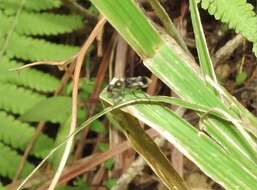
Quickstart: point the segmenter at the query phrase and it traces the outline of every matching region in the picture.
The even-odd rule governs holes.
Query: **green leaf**
[[[135,116],[144,121],[151,119],[147,124],[155,128],[159,125],[161,132],[166,125],[168,131],[165,130],[166,138],[183,152],[188,158],[192,160],[208,175],[228,189],[234,189],[238,188],[245,189],[250,189],[256,186],[256,179],[253,178],[255,172],[250,169],[256,167],[256,148],[248,140],[241,132],[246,129],[256,136],[256,119],[234,99],[221,87],[217,85],[220,94],[226,96],[226,104],[213,90],[214,86],[208,83],[207,85],[199,73],[199,69],[192,58],[185,54],[177,44],[171,38],[160,36],[158,32],[151,26],[145,30],[143,26],[151,24],[133,0],[127,0],[125,5],[122,0],[108,0],[104,1],[90,0],[117,30],[123,37],[142,58],[145,66],[156,76],[180,96],[185,100],[198,104],[206,106],[212,109],[220,109],[241,121],[243,124],[237,127],[214,117],[209,117],[205,119],[205,125],[206,131],[216,142],[211,143],[205,135],[201,141],[196,130],[195,132],[184,129],[183,125],[180,121],[173,126],[169,121],[174,123],[174,117],[163,114],[155,107],[149,107],[148,119],[145,115],[141,115],[142,109],[136,112]],[[230,104],[234,104],[239,115],[231,112],[228,108]],[[217,147],[216,141],[224,147],[227,152],[226,154],[220,153],[220,147]],[[234,6],[238,1],[234,3],[229,3],[222,1],[223,4],[227,3],[224,13],[233,5]],[[158,35],[159,40],[155,41],[147,39],[148,37]],[[239,114],[246,112],[242,116],[247,115],[247,119],[242,120]],[[186,139],[190,140],[185,145],[179,144]],[[204,152],[194,153],[201,148]],[[178,136],[187,131],[183,136]],[[113,12],[114,6],[117,11]],[[255,31],[252,36],[256,35]],[[160,120],[156,120],[159,116]],[[222,168],[218,168],[221,164]],[[247,25],[248,28],[252,25]],[[187,150],[183,151],[184,147]],[[188,150],[189,147],[193,149]],[[254,172],[251,174],[247,172]],[[231,12],[231,15],[235,14]]]
[[[223,138],[220,145],[206,134],[198,130],[175,113],[163,105],[153,105],[145,103],[145,104],[137,102],[139,104],[132,105],[122,110],[127,112],[156,130],[170,142],[180,150],[184,155],[195,163],[202,170],[214,179],[218,183],[223,184],[228,189],[234,189],[240,184],[241,189],[250,189],[257,185],[255,178],[257,174],[257,170],[251,170],[256,167],[256,164],[252,162],[246,161],[244,155],[238,154],[238,158],[231,157],[228,153],[228,149],[223,149]],[[112,101],[107,94],[101,94],[101,98],[110,103]],[[132,95],[131,93],[124,97],[124,104]],[[239,159],[245,160],[245,162],[240,162]],[[136,94],[137,100],[139,100],[138,95],[140,94]],[[151,96],[146,99],[151,99]],[[222,124],[221,120],[219,124]]]
[[[20,34],[31,35],[35,36],[36,35],[56,35],[60,34],[69,33],[82,27],[83,25],[81,17],[80,17],[76,15],[62,15],[54,13],[36,13],[22,12],[17,21],[16,32]],[[14,18],[10,17],[6,20],[9,24],[11,24],[10,20]]]
[[[79,125],[85,120],[86,114],[86,110],[84,109],[79,109],[77,115],[77,120],[79,121],[77,121]]]
[[[82,99],[83,97],[83,101],[84,100],[88,99],[92,92],[95,86],[95,80],[91,80],[83,79],[80,81],[80,87],[79,87],[81,92],[79,93],[81,94],[79,94]]]
[[[23,64],[13,61],[10,60],[6,58],[2,58],[4,59],[1,59],[0,68],[0,82],[4,83],[8,83],[15,84],[19,86],[23,86],[32,89],[43,92],[53,92],[58,86],[60,82],[56,77],[52,76],[47,73],[35,69],[29,68],[31,69],[25,69],[21,71],[15,72],[17,71],[12,71],[8,70],[11,69],[19,67],[23,65]]]
[[[5,83],[0,83],[0,109],[11,112],[12,113],[19,114],[23,114],[33,106],[46,98],[45,96],[38,94],[30,90],[29,90],[22,88],[18,88],[17,86]]]
[[[110,179],[107,179],[104,183],[105,186],[109,189],[113,188],[117,183],[117,179],[112,178],[108,178]]]
[[[97,145],[98,149],[102,152],[104,152],[108,150],[109,150],[109,145],[105,143],[98,143]]]
[[[70,58],[78,52],[79,48],[77,47],[52,43],[49,42],[41,39],[37,39],[20,35],[14,32],[11,36],[9,40],[9,42],[6,51],[8,57],[11,58],[15,57],[25,59],[23,60],[37,61],[48,60],[55,61],[59,61]],[[0,44],[0,48],[2,46],[1,42]]]
[[[17,154],[17,152],[11,149],[0,142],[0,175],[5,177],[9,177],[11,179],[15,176],[16,172],[16,170],[21,160],[21,156]],[[25,165],[21,176],[23,178],[29,174],[32,170],[34,167],[31,163],[27,162],[25,162]]]
[[[105,132],[105,128],[103,124],[101,124],[103,123],[98,120],[97,120],[93,122],[90,129],[95,132],[98,133],[104,133]]]
[[[26,123],[21,122],[20,120],[16,120],[13,116],[9,115],[8,115],[4,112],[0,112],[0,140],[6,144],[10,145],[14,148],[21,150],[25,150],[25,149],[29,144],[30,143],[35,132],[35,128]],[[37,139],[37,140],[31,152],[31,154],[36,156],[42,158],[48,154],[53,147],[54,143],[53,140],[46,135],[45,134],[41,134]]]
[[[225,0],[227,1],[221,0],[197,0],[197,2],[201,2],[201,5],[203,9],[207,9],[209,13],[209,14],[214,15],[214,17],[224,23],[228,24],[229,28],[234,29],[236,33],[240,33],[250,41],[254,43],[255,44],[257,43],[257,17],[255,11],[254,13],[254,8],[251,4],[244,0]],[[257,55],[256,46],[257,45],[254,45],[253,51],[255,52],[255,55]]]
[[[54,123],[61,123],[65,121],[70,114],[71,112],[71,98],[69,97],[61,96],[58,96],[54,97],[48,98],[42,101],[35,105],[21,116],[20,119],[24,121],[38,122],[39,121],[50,121]]]
[[[114,159],[110,159],[104,162],[104,167],[109,170],[111,170],[113,167],[115,162]]]
[[[216,83],[217,81],[216,76],[214,70],[211,58],[210,57],[208,49],[207,44],[201,22],[200,15],[198,9],[197,4],[195,0],[190,0],[190,8],[191,18],[193,26],[194,33],[196,44],[198,55],[201,67],[202,73],[205,76],[203,77],[208,76],[214,80]]]
[[[42,0],[38,1],[30,0],[26,0],[25,4],[24,2],[24,7],[26,10],[33,11],[40,11],[55,8],[57,8],[61,6],[61,4],[59,0],[53,0],[55,1],[49,0]],[[0,7],[3,9],[7,10],[12,13],[15,13],[18,9],[20,7],[21,1],[13,0],[0,0]]]
[[[0,181],[0,190],[6,190],[2,184],[1,183]]]
[[[244,72],[239,73],[236,77],[236,85],[240,85],[244,83],[247,78],[247,74]]]
[[[76,179],[73,184],[74,184],[75,187],[80,190],[90,190],[89,184],[87,183],[83,177],[79,177],[81,178]]]

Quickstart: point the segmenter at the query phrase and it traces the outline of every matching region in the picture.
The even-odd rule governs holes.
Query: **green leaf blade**
[[[71,113],[71,99],[70,97],[62,96],[57,96],[49,98],[43,100],[37,104],[36,104],[32,107],[20,117],[21,120],[26,121],[34,122],[45,121],[50,121],[54,123],[63,123]]]

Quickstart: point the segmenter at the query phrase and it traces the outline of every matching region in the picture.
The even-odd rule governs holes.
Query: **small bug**
[[[150,79],[146,77],[140,76],[136,77],[132,77],[130,78],[120,79],[114,80],[108,85],[107,90],[112,98],[117,101],[118,100],[123,96],[123,92],[126,90],[131,90],[133,93],[133,90],[137,90],[146,88],[149,85]]]

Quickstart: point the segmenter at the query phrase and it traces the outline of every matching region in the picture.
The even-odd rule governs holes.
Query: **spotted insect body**
[[[146,88],[149,85],[150,79],[146,77],[140,76],[136,77],[134,77],[122,79],[118,79],[114,80],[108,85],[107,90],[107,91],[113,99],[119,99],[122,97],[125,90],[130,90],[130,91],[142,89]]]

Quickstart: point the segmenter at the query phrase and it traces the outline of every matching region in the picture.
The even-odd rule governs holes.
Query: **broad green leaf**
[[[208,175],[213,178],[216,182],[221,184],[228,189],[234,189],[239,186],[243,189],[253,189],[257,184],[256,178],[257,174],[257,170],[253,170],[257,165],[253,163],[240,163],[230,155],[224,147],[202,131],[199,131],[172,111],[160,103],[160,105],[151,105],[150,103],[151,97],[148,97],[149,101],[149,104],[145,103],[140,103],[123,108],[123,110],[131,114],[149,126],[156,130],[170,142],[178,148],[182,153],[196,164]],[[108,94],[102,94],[101,98],[110,103],[114,100],[108,98]],[[123,97],[125,102],[132,96],[132,92],[127,97]],[[140,94],[136,94],[137,98]],[[240,156],[244,159],[244,155]]]
[[[58,96],[54,97],[48,98],[40,102],[34,106],[21,116],[21,120],[33,122],[46,121],[50,121],[56,123],[61,123],[65,121],[70,114],[71,110],[71,98],[69,97],[61,96]]]
[[[236,167],[241,171],[247,170],[246,175],[253,180],[252,174],[247,174],[249,170],[256,167],[257,152],[256,151],[256,144],[246,131],[250,132],[254,136],[256,136],[256,118],[252,115],[231,96],[228,92],[209,78],[208,82],[202,77],[197,66],[192,58],[185,54],[177,44],[171,39],[165,36],[161,36],[138,7],[134,1],[128,0],[124,4],[122,0],[108,0],[104,1],[94,0],[90,0],[122,36],[142,58],[145,66],[154,74],[181,97],[193,103],[209,107],[209,109],[218,109],[223,110],[225,115],[229,116],[231,120],[237,121],[232,124],[229,122],[225,122],[219,118],[213,117],[207,117],[204,122],[204,127],[209,136],[216,142],[223,146],[233,160]],[[226,177],[227,175],[221,169],[214,171],[202,169],[210,176],[221,184],[229,189],[242,188],[248,188],[249,184],[253,186],[257,184],[247,182],[246,178],[239,177],[241,180],[234,178],[229,181]],[[155,36],[156,41],[151,40],[149,44],[148,36]],[[203,154],[212,156],[210,150]],[[217,163],[212,163],[212,167],[216,167]],[[200,168],[202,168],[201,163],[197,163]],[[147,31],[143,28],[147,25]],[[151,119],[155,119],[153,113]],[[215,87],[216,92],[212,91]],[[113,11],[114,6],[116,11]],[[180,140],[181,137],[175,140]],[[198,148],[195,145],[194,149]],[[141,36],[144,34],[145,38]],[[220,96],[218,97],[216,91]]]

